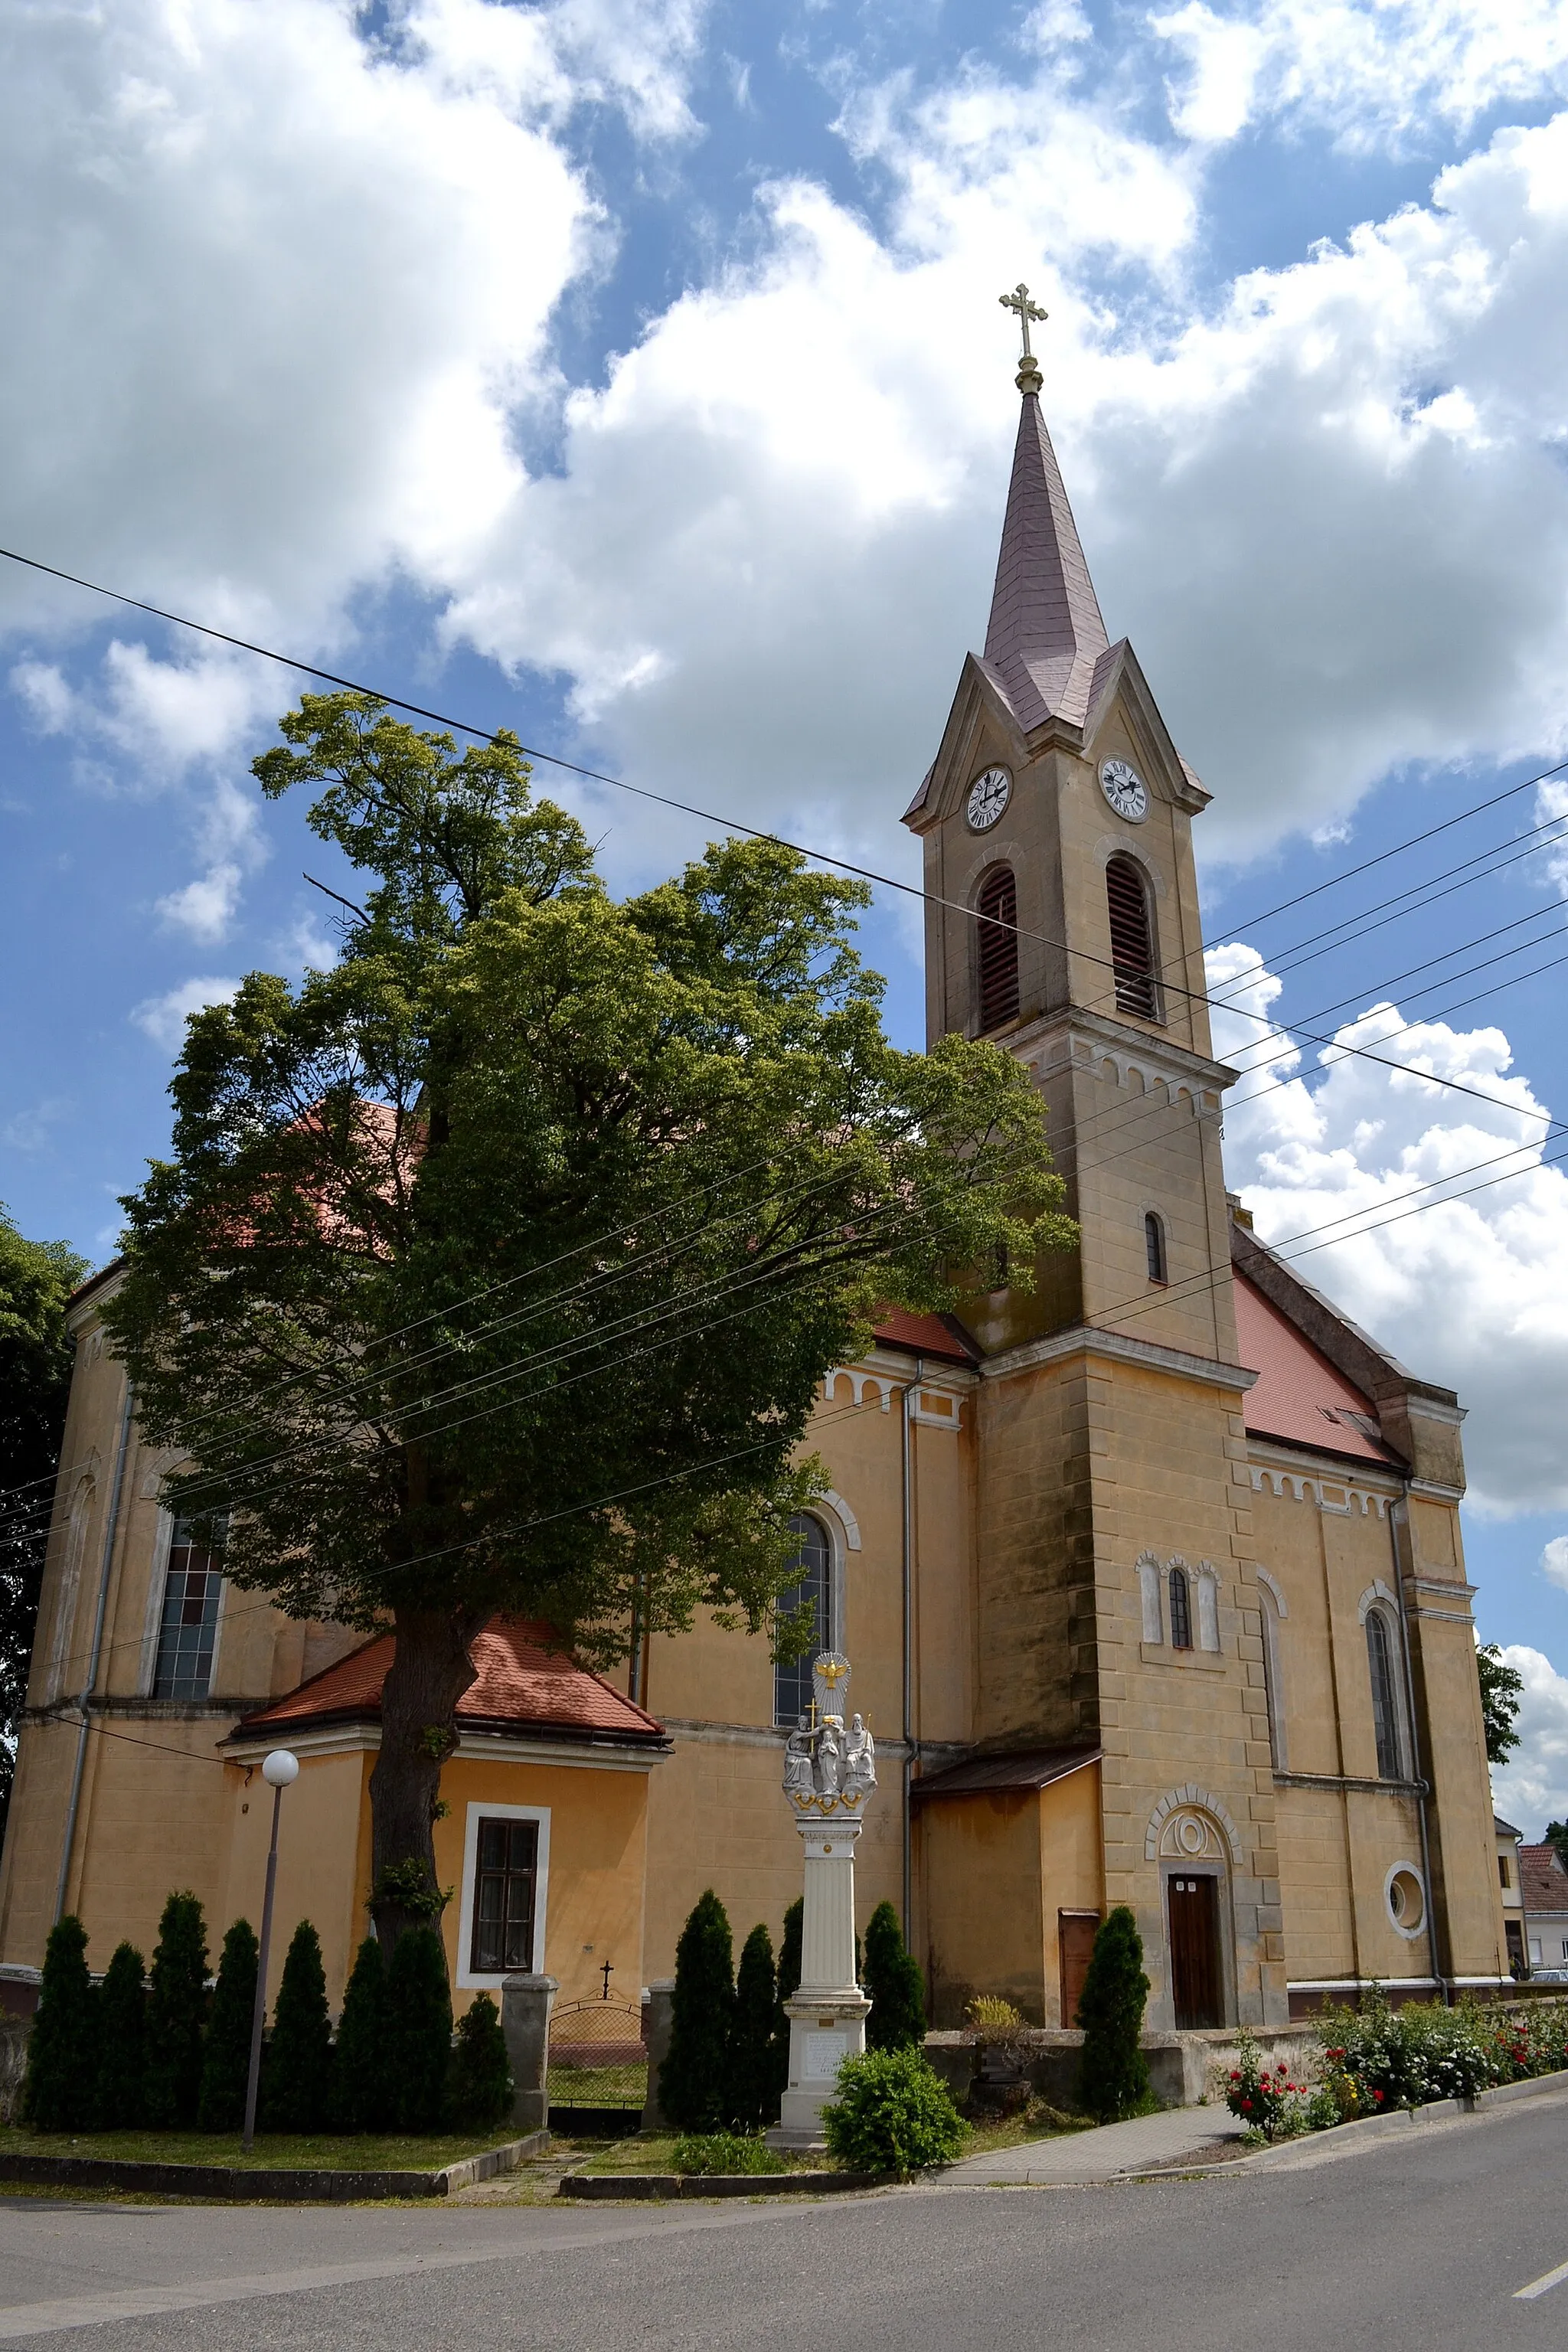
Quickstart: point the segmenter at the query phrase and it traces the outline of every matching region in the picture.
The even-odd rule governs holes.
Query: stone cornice
[[[1147,1370],[1155,1370],[1240,1393],[1249,1390],[1259,1376],[1255,1371],[1094,1326],[1079,1325],[1005,1351],[984,1361],[979,1370],[985,1380],[1006,1379],[1079,1355],[1097,1355]]]
[[[1237,1082],[1240,1074],[1234,1068],[1199,1054],[1156,1029],[1126,1023],[1068,1004],[1038,1015],[1008,1031],[1001,1040],[1016,1057],[1026,1058],[1042,1045],[1060,1038],[1066,1050],[1058,1057],[1040,1063],[1042,1077],[1070,1066],[1074,1045],[1136,1060],[1167,1065],[1187,1083],[1222,1093]]]

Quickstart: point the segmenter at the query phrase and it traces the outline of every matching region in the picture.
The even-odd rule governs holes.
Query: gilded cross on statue
[[[1031,300],[1026,285],[1021,281],[1013,292],[998,297],[1000,305],[1017,314],[1022,334],[1022,356],[1016,382],[1021,392],[1040,391],[1042,381],[1031,347],[1029,329],[1031,320],[1043,323],[1048,315],[1044,309]]]

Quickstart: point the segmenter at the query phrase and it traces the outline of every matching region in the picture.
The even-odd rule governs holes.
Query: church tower
[[[1215,1960],[1231,1978],[1236,2015],[1272,2021],[1286,2011],[1271,1764],[1241,1399],[1254,1376],[1238,1367],[1220,1121],[1222,1093],[1237,1075],[1214,1060],[1205,996],[1191,824],[1210,799],[1174,746],[1130,643],[1110,641],[1041,408],[1026,289],[1020,288],[1022,406],[984,652],[967,656],[937,756],[905,818],[925,847],[928,1034],[992,1037],[1028,1067],[1047,1105],[1049,1139],[1081,1237],[1074,1255],[1045,1260],[1033,1292],[1003,1284],[963,1311],[984,1352],[978,1418],[978,1734],[992,1751],[1099,1746],[1106,1901],[1137,1909],[1155,1983],[1152,2023],[1170,1999],[1160,1979],[1181,1853],[1163,1853],[1159,1821],[1185,1789],[1204,1798],[1183,1820],[1225,1882]]]

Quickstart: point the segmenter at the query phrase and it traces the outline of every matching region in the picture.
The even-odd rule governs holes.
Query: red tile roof
[[[1259,1376],[1242,1402],[1247,1431],[1353,1459],[1397,1465],[1397,1458],[1380,1442],[1375,1409],[1371,1400],[1354,1387],[1267,1297],[1238,1271],[1234,1278],[1240,1362]]]
[[[874,1326],[876,1338],[882,1344],[946,1361],[972,1367],[980,1360],[980,1351],[956,1318],[891,1309],[883,1314]]]
[[[1550,1843],[1524,1844],[1520,1848],[1521,1888],[1526,1913],[1532,1916],[1542,1913],[1568,1913],[1568,1872],[1556,1847]]]
[[[666,1736],[656,1718],[552,1643],[548,1626],[521,1620],[495,1618],[479,1633],[471,1648],[478,1676],[457,1707],[459,1727],[647,1746],[662,1745]],[[391,1634],[374,1639],[277,1702],[244,1719],[230,1737],[247,1740],[263,1731],[296,1729],[331,1722],[380,1719],[382,1685],[394,1656]]]

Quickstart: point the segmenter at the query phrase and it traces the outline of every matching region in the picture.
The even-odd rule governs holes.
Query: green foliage
[[[822,1486],[820,1467],[798,1455],[825,1370],[862,1351],[877,1305],[952,1306],[971,1267],[1007,1246],[1015,1287],[1028,1287],[1037,1255],[1070,1242],[1033,1079],[990,1042],[945,1036],[926,1055],[896,1052],[881,1031],[879,982],[850,946],[866,885],[816,872],[777,842],[725,842],[656,888],[617,904],[604,889],[577,823],[530,793],[527,766],[510,735],[466,751],[393,719],[372,697],[307,695],[256,771],[267,793],[313,788],[308,822],[371,879],[332,970],[247,976],[232,1002],[193,1014],[174,1081],[172,1150],[126,1203],[125,1281],[103,1312],[135,1381],[143,1439],[192,1463],[166,1482],[171,1508],[232,1514],[225,1573],[294,1614],[393,1628],[434,1696],[400,1738],[385,1737],[373,1781],[374,1876],[413,1859],[436,1885],[429,1833],[441,1763],[422,1735],[449,1735],[467,1643],[497,1609],[546,1620],[590,1663],[613,1663],[637,1637],[689,1629],[699,1612],[765,1633],[799,1567],[789,1520]],[[518,1370],[521,1323],[527,1362],[572,1362],[569,1381]],[[455,1379],[485,1394],[482,1414],[450,1411]]]
[[[396,2128],[413,2133],[437,2129],[444,2107],[451,2054],[452,2014],[443,1945],[437,1929],[416,1926],[399,1937],[387,1973],[387,2041]]]
[[[728,2060],[730,2119],[746,2132],[778,2122],[779,2101],[775,2089],[775,2055],[776,1982],[772,1944],[766,1927],[759,1923],[747,1937],[737,1972]]]
[[[381,1945],[374,1935],[363,1940],[348,1980],[336,2038],[328,2101],[330,2123],[335,2130],[351,2133],[377,2132],[387,2129],[395,2110],[395,2085],[390,2062],[390,2038],[385,1966]]]
[[[1552,1820],[1548,1822],[1544,1834],[1544,1842],[1553,1845],[1567,1865],[1568,1864],[1568,1823]]]
[[[324,1973],[319,1937],[310,1921],[301,1920],[291,1938],[279,1984],[271,2032],[264,2050],[258,2107],[261,2127],[269,2132],[306,2133],[317,2130],[325,2117],[332,2051]]]
[[[458,2021],[449,2090],[450,2119],[457,2129],[489,2130],[510,2115],[515,2088],[499,2010],[487,1993],[480,1992]]]
[[[1080,2063],[1079,2094],[1082,2106],[1102,2122],[1114,2121],[1141,2111],[1150,2095],[1149,2072],[1140,2043],[1145,2004],[1150,1986],[1142,1967],[1142,1946],[1132,1911],[1123,1905],[1113,1908],[1097,1934],[1077,2013],[1077,2021],[1086,2032]]]
[[[788,2168],[785,2159],[759,2137],[747,2134],[725,2131],[709,2134],[688,2134],[677,2137],[672,2155],[673,2170],[681,2175],[767,2175],[782,2173]]]
[[[89,2118],[97,2064],[97,2004],[86,1959],[86,1935],[79,1918],[68,1913],[49,1931],[41,1978],[39,2000],[29,2035],[27,2064],[21,2102],[24,2119],[46,2132],[80,2129]]]
[[[0,1492],[39,1494],[57,1467],[74,1355],[65,1324],[65,1302],[89,1268],[66,1244],[27,1241],[0,1206]],[[10,1514],[0,1534],[0,1831],[4,1824],[12,1786],[16,1728],[26,1690],[48,1533],[47,1513]],[[86,1658],[71,1657],[66,1666],[66,1685],[74,1693],[83,1678]]]
[[[823,2108],[822,2118],[829,2151],[837,2163],[849,2168],[907,2178],[915,2171],[953,2161],[962,2148],[966,2130],[947,2089],[919,2050],[908,2048],[872,2051],[847,2059],[840,2067],[835,2098]]]
[[[1519,1746],[1519,1735],[1515,1727],[1523,1687],[1522,1675],[1504,1663],[1499,1644],[1494,1643],[1478,1646],[1477,1664],[1480,1687],[1488,1760],[1494,1766],[1506,1764],[1513,1749]]]
[[[401,1862],[384,1866],[374,1883],[368,1906],[374,1915],[384,1909],[395,1909],[411,1917],[431,1921],[438,1919],[451,1900],[455,1890],[437,1887],[422,1858],[408,1857]]]
[[[209,2013],[197,2113],[198,2128],[206,2132],[230,2132],[242,2126],[244,2121],[258,1964],[258,1939],[247,1920],[236,1920],[226,1934]]]
[[[922,2046],[926,2030],[924,1987],[919,1965],[906,1948],[898,1913],[889,1900],[878,1905],[867,1927],[862,1985],[873,2003],[865,2027],[868,2048],[894,2049]]]
[[[152,1965],[144,2120],[153,2129],[192,2128],[196,2123],[203,2064],[203,2031],[206,2004],[207,1952],[203,1908],[194,1893],[173,1892],[165,1903]]]
[[[1375,1986],[1355,2011],[1346,2008],[1322,2011],[1317,2022],[1325,2080],[1340,2084],[1336,2113],[1321,2116],[1327,2123],[1456,2096],[1472,2096],[1483,2089],[1568,2067],[1568,2002],[1541,2001],[1515,2008],[1467,2000],[1451,2009],[1443,2004],[1407,2002],[1394,2008]]]
[[[723,1906],[710,1888],[702,1894],[685,1924],[677,1948],[669,2049],[659,2074],[659,2105],[665,2116],[679,2132],[711,2133],[729,2123],[728,2058],[735,2000],[731,1928]]]
[[[1272,2067],[1265,2063],[1255,2036],[1244,2026],[1237,2035],[1238,2063],[1226,2077],[1223,2094],[1227,2107],[1253,2132],[1268,2142],[1293,2136],[1307,2127],[1310,2120],[1309,2085],[1297,2080],[1285,2062]]]
[[[142,1953],[126,1940],[115,1948],[99,1994],[97,2025],[99,2048],[90,2119],[94,2130],[123,2130],[136,2127],[142,2120],[145,2100],[147,2006],[144,1961]]]

